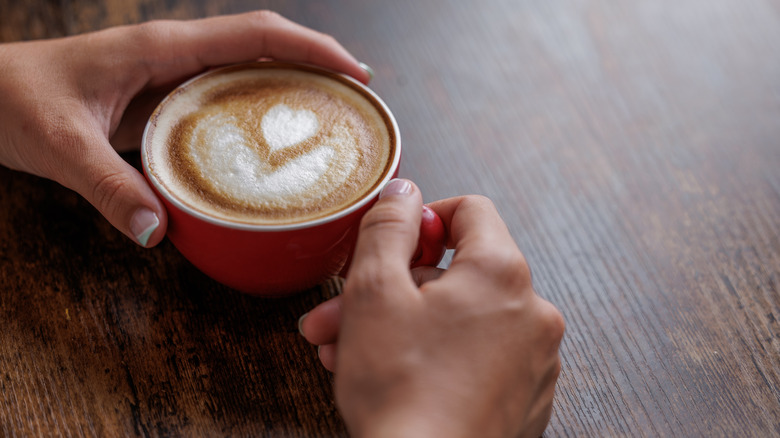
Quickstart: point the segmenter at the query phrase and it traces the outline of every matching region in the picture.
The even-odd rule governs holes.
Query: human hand
[[[484,197],[458,197],[429,204],[445,222],[454,256],[448,271],[427,268],[410,271],[407,263],[417,243],[422,200],[419,191],[411,182],[395,181],[384,190],[378,203],[367,213],[361,225],[354,260],[342,295],[311,310],[299,324],[308,341],[318,345],[322,364],[335,372],[335,399],[349,430],[355,436],[448,436],[540,436],[550,419],[555,384],[560,370],[558,350],[565,326],[559,310],[533,292],[529,267],[491,202]]]
[[[259,12],[189,21],[155,21],[138,25],[124,26],[67,38],[0,45],[0,164],[56,181],[80,194],[99,210],[112,225],[142,246],[153,246],[164,238],[167,220],[164,208],[140,173],[116,153],[138,149],[146,120],[162,98],[178,83],[211,67],[263,58],[311,63],[348,74],[365,83],[370,79],[368,72],[333,38],[289,21],[272,12]]]

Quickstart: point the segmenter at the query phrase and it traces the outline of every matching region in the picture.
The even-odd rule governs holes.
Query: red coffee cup
[[[236,222],[213,216],[193,208],[167,189],[150,168],[149,158],[150,138],[161,111],[165,111],[167,101],[177,94],[176,89],[159,105],[148,121],[142,140],[142,158],[144,174],[166,207],[168,214],[167,236],[181,254],[200,270],[217,281],[242,292],[260,296],[282,296],[305,290],[343,271],[354,247],[360,220],[365,213],[376,201],[381,190],[390,180],[398,175],[401,153],[401,140],[396,120],[387,106],[372,90],[348,76],[309,66],[292,65],[292,68],[300,68],[330,77],[358,91],[380,111],[385,119],[394,146],[382,178],[356,202],[345,208],[327,216],[303,222],[277,225],[261,225]],[[444,230],[440,219],[429,209],[424,214],[424,221],[421,227],[421,248],[412,263],[436,265],[444,253]],[[182,84],[179,89],[201,77],[216,72],[211,71]],[[267,63],[269,67],[279,68],[280,63]]]

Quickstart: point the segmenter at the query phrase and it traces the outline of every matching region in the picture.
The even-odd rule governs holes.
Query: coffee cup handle
[[[442,220],[437,213],[427,206],[423,205],[419,242],[414,256],[411,261],[411,268],[423,266],[429,266],[436,267],[442,259],[446,250],[446,232],[444,224]]]
[[[446,241],[447,237],[445,227],[441,218],[431,209],[427,206],[423,205],[419,239],[416,251],[410,262],[410,268],[414,268],[424,266],[429,266],[436,267],[442,259],[446,251]],[[344,266],[337,276],[346,277],[351,264],[352,254],[350,254]]]

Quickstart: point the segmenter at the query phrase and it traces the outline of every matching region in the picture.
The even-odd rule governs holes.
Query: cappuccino
[[[348,208],[374,190],[391,170],[395,147],[395,128],[378,100],[340,75],[308,67],[262,62],[253,64],[228,67],[205,74],[181,86],[163,101],[153,115],[145,133],[144,155],[151,176],[169,195],[188,207],[210,217],[231,222],[254,225],[273,225],[296,224],[323,218]]]

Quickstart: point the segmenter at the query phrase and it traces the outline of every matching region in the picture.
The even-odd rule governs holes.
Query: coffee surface
[[[386,118],[365,95],[334,78],[305,71],[261,67],[221,71],[198,79],[177,90],[161,105],[153,119],[153,128],[147,135],[146,152],[150,170],[168,192],[185,204],[207,215],[231,221],[253,224],[292,224],[320,218],[349,207],[373,189],[385,175],[394,147]]]

